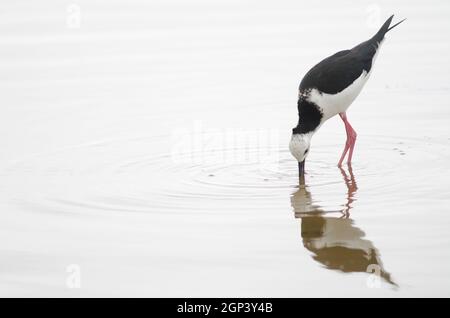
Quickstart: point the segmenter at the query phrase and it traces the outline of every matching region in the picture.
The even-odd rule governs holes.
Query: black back
[[[373,58],[379,47],[379,43],[383,40],[385,33],[389,31],[389,26],[393,17],[392,15],[383,25],[377,33],[370,39],[360,44],[349,50],[345,50],[338,52],[331,56],[323,60],[312,68],[304,77],[300,84],[299,90],[303,91],[314,88],[318,89],[321,93],[334,94],[341,92],[358,78],[363,71],[370,72]]]
[[[299,121],[297,127],[293,129],[293,134],[303,134],[314,130],[320,125],[323,115],[319,108],[314,104],[306,100],[305,96],[307,96],[309,90],[314,89],[318,89],[321,93],[334,94],[339,93],[360,77],[363,71],[370,72],[372,66],[372,62],[381,42],[388,31],[403,21],[401,21],[389,29],[393,16],[391,16],[383,25],[377,33],[370,39],[358,45],[351,49],[340,51],[331,56],[326,58],[309,70],[300,83],[298,106]]]
[[[331,94],[339,93],[355,81],[360,76],[363,71],[369,72],[372,66],[372,60],[376,52],[378,45],[369,40],[361,44],[350,50],[341,51],[325,59],[313,67],[305,76],[301,82],[299,89],[300,91],[315,88],[324,93]]]

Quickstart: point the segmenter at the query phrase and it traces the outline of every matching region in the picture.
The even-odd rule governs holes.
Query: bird
[[[374,36],[350,49],[340,51],[324,59],[309,70],[303,78],[299,86],[297,108],[298,106],[298,125],[293,129],[289,147],[290,152],[298,162],[300,184],[304,185],[305,160],[309,153],[312,137],[327,120],[337,115],[342,119],[346,132],[347,138],[344,149],[338,164],[340,168],[348,152],[347,164],[351,165],[357,134],[350,123],[347,116],[346,111],[359,94],[366,83],[372,72],[375,61],[385,38],[385,34],[407,19],[404,19],[391,26],[394,15],[391,15]]]

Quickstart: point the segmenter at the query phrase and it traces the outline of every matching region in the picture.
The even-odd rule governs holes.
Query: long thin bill
[[[299,172],[299,184],[300,186],[304,186],[305,184],[304,167],[305,169],[305,160],[301,161],[303,162],[298,162]]]

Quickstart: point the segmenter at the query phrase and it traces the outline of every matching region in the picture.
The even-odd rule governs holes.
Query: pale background
[[[2,0],[0,7],[0,296],[178,296],[185,297],[424,296],[450,296],[449,145],[450,94],[449,71],[450,2],[446,1],[153,1],[32,1]],[[287,151],[291,128],[295,125],[297,88],[303,74],[322,58],[368,39],[391,13],[408,20],[388,34],[368,84],[349,112],[349,118],[359,135],[355,152],[353,170],[358,186],[350,212],[353,225],[365,232],[365,239],[378,250],[384,266],[399,287],[381,283],[380,288],[369,288],[367,273],[342,273],[315,261],[302,242],[300,220],[295,218],[290,198],[296,191],[296,164]],[[307,164],[307,181],[313,203],[324,211],[341,210],[348,202],[347,188],[336,164],[345,141],[345,131],[339,119],[331,119],[314,138]],[[357,246],[361,240],[340,241],[330,237],[336,244]]]

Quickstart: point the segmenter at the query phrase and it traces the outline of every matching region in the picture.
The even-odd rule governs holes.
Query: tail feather
[[[406,20],[406,18],[404,19],[392,26],[388,28],[387,32],[388,32],[395,27],[398,26],[398,25]]]
[[[391,23],[394,16],[395,15],[391,15],[381,27],[377,33],[372,38],[378,42],[381,42],[383,39],[386,33],[401,23],[407,19],[404,19],[392,26],[390,26]]]

